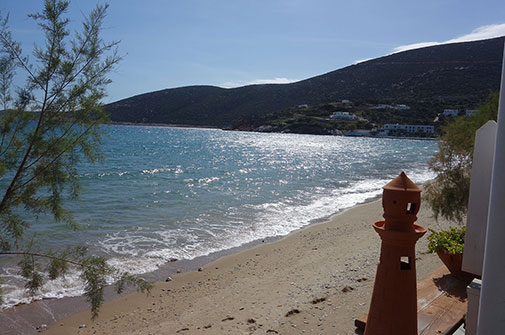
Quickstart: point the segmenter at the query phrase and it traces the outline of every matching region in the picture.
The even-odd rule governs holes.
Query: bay
[[[106,159],[102,164],[81,164],[78,168],[83,190],[79,201],[65,203],[83,229],[75,233],[63,224],[55,224],[50,216],[42,215],[36,218],[28,233],[43,242],[42,249],[57,249],[69,245],[85,245],[90,248],[90,253],[106,257],[111,264],[123,270],[138,274],[153,271],[172,258],[191,259],[267,237],[282,236],[381,194],[381,187],[404,170],[415,183],[421,184],[435,176],[427,169],[427,162],[437,150],[436,142],[419,140],[367,138],[266,133],[232,132],[210,129],[174,128],[146,126],[113,126],[104,126],[105,136],[102,148]],[[2,259],[0,274],[6,281],[1,285],[5,293],[4,308],[33,299],[23,291],[23,285],[12,260]],[[76,272],[72,272],[64,278],[45,284],[36,299],[77,295],[82,293],[82,285]]]

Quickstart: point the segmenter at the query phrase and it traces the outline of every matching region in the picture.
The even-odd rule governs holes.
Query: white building
[[[350,100],[346,99],[344,99],[340,102],[343,104],[350,104],[351,103]]]
[[[297,108],[308,108],[308,104],[301,104],[297,106],[299,107]]]
[[[446,116],[458,116],[459,111],[456,109],[444,109],[443,115]]]
[[[466,110],[465,113],[467,116],[471,116],[479,113],[481,111],[477,110]]]
[[[354,115],[348,113],[350,112],[335,112],[329,117],[332,119],[349,120],[355,120],[358,118]]]
[[[383,129],[380,130],[380,133],[384,135],[393,135],[400,132],[407,133],[416,133],[433,134],[434,132],[434,126],[430,125],[410,125],[390,124],[385,124]]]
[[[371,108],[374,109],[394,109],[392,105],[386,104],[379,104],[376,106]]]
[[[397,110],[410,110],[410,107],[404,104],[398,104],[400,105],[396,105],[395,108]]]

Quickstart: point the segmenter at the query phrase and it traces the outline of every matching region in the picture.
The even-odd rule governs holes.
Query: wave
[[[187,224],[175,229],[155,229],[148,227],[139,228],[135,231],[111,233],[101,244],[101,248],[112,254],[122,254],[121,261],[114,259],[110,260],[124,270],[139,273],[153,271],[165,262],[173,258],[189,260],[219,251],[237,247],[256,240],[287,235],[291,232],[327,218],[334,214],[376,197],[382,193],[382,188],[391,178],[380,178],[349,183],[346,188],[335,188],[324,194],[315,195],[307,192],[298,195],[295,199],[291,198],[269,203],[254,205],[245,205],[230,208],[224,217],[213,218],[208,215],[202,215],[195,219],[193,224]],[[433,178],[433,174],[425,170],[407,171],[411,175],[415,175],[414,182],[421,184]],[[304,203],[299,203],[302,198],[310,199]],[[124,261],[130,257],[136,261]]]
[[[59,298],[75,296],[81,296],[84,292],[84,285],[79,276],[80,272],[72,269],[63,277],[58,278],[54,280],[47,280],[47,274],[44,274],[45,283],[42,286],[33,296],[29,294],[22,284],[24,282],[22,277],[16,274],[20,270],[17,268],[4,268],[3,270],[2,277],[4,281],[0,286],[3,291],[3,303],[0,307],[0,310],[21,304],[25,304],[38,300]]]

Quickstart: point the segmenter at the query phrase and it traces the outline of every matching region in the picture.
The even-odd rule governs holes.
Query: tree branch
[[[42,167],[40,171],[44,171],[46,169],[51,165],[78,142],[91,128],[97,124],[97,120],[95,120],[79,137],[70,144],[63,150],[52,160],[43,167]],[[31,178],[24,182],[24,183],[20,184],[13,189],[13,191],[15,191],[25,186],[33,180],[39,175],[35,174],[31,177]]]
[[[9,53],[14,56],[14,57],[18,62],[21,67],[27,72],[33,81],[34,82],[43,90],[44,89],[44,85],[38,81],[36,77],[33,73],[29,67],[25,62],[19,53],[17,52],[15,47],[13,46],[11,41],[1,32],[0,33],[0,38],[3,42],[8,48]]]
[[[99,71],[83,85],[86,86],[93,80],[110,69],[111,67],[119,61],[119,58],[115,61],[107,64]],[[64,107],[74,98],[71,94],[66,100],[57,110],[53,112],[51,116],[56,115],[61,112]],[[35,161],[30,163],[26,168],[27,169],[34,165],[38,161],[48,152],[47,150],[38,157]],[[76,122],[74,121],[64,134],[59,137],[58,140],[62,139],[68,132]],[[91,129],[90,125],[82,135]],[[92,125],[92,126],[96,125],[96,120]],[[54,118],[50,117],[49,122]],[[26,185],[28,183],[24,183],[22,186]],[[35,178],[31,178],[30,181],[34,179]],[[65,151],[69,149],[67,148]],[[78,137],[81,138],[82,136]]]
[[[54,144],[58,142],[65,137],[72,128],[77,122],[75,119],[66,130],[52,143]],[[28,164],[25,168],[27,170],[35,164],[41,159],[46,156],[46,155],[49,151],[49,149],[48,149],[42,153],[33,161]]]
[[[10,256],[17,255],[26,256],[39,257],[58,260],[64,261],[69,263],[72,264],[83,267],[86,266],[82,263],[81,263],[63,258],[45,254],[28,252],[14,251],[0,251],[0,256],[5,255],[12,255]]]
[[[85,68],[91,63],[87,62],[76,74],[67,79],[67,75],[63,78],[61,87],[55,92],[61,92],[71,83],[78,77],[83,70]],[[86,37],[75,56],[75,57],[72,61],[72,69],[74,68],[83,52],[86,46],[91,38],[91,34],[86,34]],[[101,25],[101,20],[103,19],[103,15],[97,17],[92,23],[90,30],[93,31]],[[97,55],[102,53],[104,51],[108,50],[118,44],[118,42],[113,42],[100,49]],[[51,100],[50,105],[53,103],[55,98],[57,97],[58,93],[55,93],[49,96],[49,100]],[[97,59],[99,57],[93,57],[93,59]]]
[[[5,135],[2,137],[2,142],[0,146],[0,156],[1,156],[7,152],[12,143],[16,136],[17,131],[19,130],[19,126],[20,120],[18,119],[17,123],[16,121],[16,126],[13,134],[12,135],[10,140],[5,149],[6,150],[2,150],[3,146],[3,143]]]

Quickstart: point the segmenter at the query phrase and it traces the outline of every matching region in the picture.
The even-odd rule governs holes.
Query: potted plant
[[[451,226],[449,230],[437,231],[429,228],[430,234],[428,237],[429,244],[428,245],[428,252],[432,253],[436,252],[439,257],[453,275],[466,278],[467,274],[461,270],[464,247],[464,242],[466,229],[465,227],[457,228]]]

